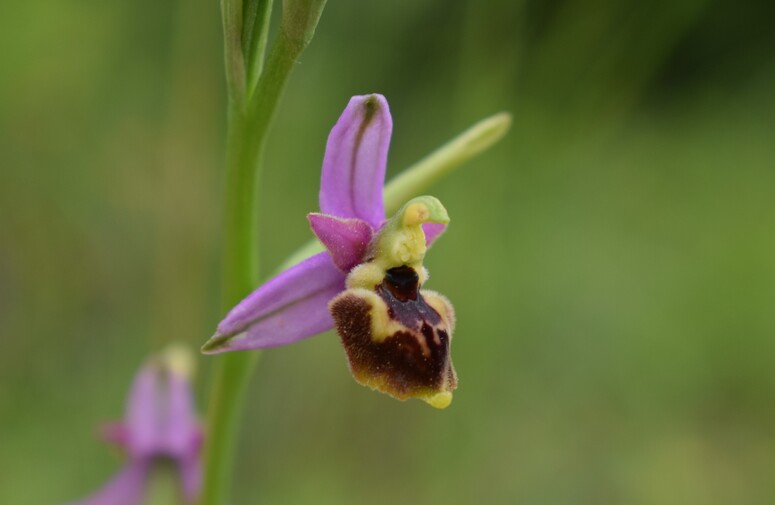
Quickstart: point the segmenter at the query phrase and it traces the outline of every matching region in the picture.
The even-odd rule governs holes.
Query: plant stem
[[[224,56],[227,87],[230,100],[239,102],[243,99],[245,91],[245,63],[242,48],[243,4],[242,0],[221,0],[221,9],[224,37]]]
[[[246,17],[242,35],[244,57],[246,65],[246,92],[248,101],[252,96],[263,69],[265,50],[267,42],[272,9],[273,0],[245,0]]]
[[[304,46],[288,39],[284,32],[280,31],[252,97],[246,104],[241,100],[230,100],[227,142],[225,204],[222,271],[222,309],[224,313],[250,293],[258,284],[258,251],[256,238],[258,174],[266,142],[266,135],[275,113],[281,95],[296,60]],[[236,443],[248,380],[254,370],[258,356],[257,352],[228,353],[217,358],[209,405],[201,505],[223,505],[228,502],[228,493],[234,460]]]

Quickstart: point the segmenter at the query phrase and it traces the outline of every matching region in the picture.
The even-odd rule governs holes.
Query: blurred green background
[[[334,333],[266,352],[251,387],[236,475],[235,504],[602,504],[770,504],[775,502],[775,43],[775,3],[763,1],[400,0],[385,2],[330,0],[313,41],[294,72],[271,137],[263,183],[259,236],[265,274],[310,237],[304,215],[317,208],[318,177],[327,133],[351,95],[380,91],[390,100],[395,126],[388,173],[395,174],[473,122],[498,110],[511,110],[516,121],[507,139],[432,189],[448,208],[453,225],[427,258],[431,287],[455,302],[459,320],[452,351],[461,382],[451,408],[440,413],[419,402],[399,403],[354,384]],[[118,2],[43,0],[2,3],[0,13],[0,504],[51,504],[85,496],[121,466],[121,457],[94,437],[99,422],[120,417],[130,379],[148,353],[173,340],[201,346],[219,321],[217,266],[225,111],[219,7],[213,0]],[[202,409],[210,365],[217,357],[199,359],[198,388]]]

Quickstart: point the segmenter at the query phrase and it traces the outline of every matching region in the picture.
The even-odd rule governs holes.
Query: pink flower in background
[[[107,425],[103,431],[104,437],[124,449],[128,458],[124,467],[100,489],[88,497],[70,505],[141,505],[145,503],[151,482],[161,471],[171,475],[179,503],[188,505],[196,502],[201,485],[200,453],[202,444],[202,431],[195,413],[188,372],[190,359],[189,355],[181,355],[179,350],[172,350],[164,355],[150,359],[137,374],[131,388],[123,421]]]

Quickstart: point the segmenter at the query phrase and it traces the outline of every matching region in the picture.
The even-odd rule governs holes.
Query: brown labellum
[[[336,328],[345,349],[353,376],[360,383],[388,394],[398,399],[419,398],[438,408],[445,408],[451,401],[451,392],[456,388],[457,380],[450,356],[450,347],[454,321],[454,314],[451,304],[442,296],[434,292],[419,289],[419,276],[413,268],[405,265],[387,270],[382,283],[378,284],[373,291],[361,288],[349,289],[337,296],[329,306]]]

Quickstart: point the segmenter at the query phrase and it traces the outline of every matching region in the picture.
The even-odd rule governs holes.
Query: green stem
[[[243,5],[241,0],[221,0],[221,9],[224,37],[224,53],[226,80],[230,98],[235,101],[242,101],[245,91],[245,65],[242,46]]]
[[[222,311],[227,310],[249,292],[258,275],[257,260],[257,244],[254,233],[257,216],[255,211],[257,182],[257,165],[261,150],[249,150],[245,115],[233,105],[230,111],[227,142],[227,165],[222,266]],[[216,364],[210,397],[203,471],[203,488],[201,500],[202,505],[219,505],[226,502],[233,465],[236,437],[242,412],[242,399],[251,372],[255,365],[258,353],[232,353],[221,357]]]
[[[222,268],[222,308],[225,312],[250,293],[258,283],[258,251],[255,237],[257,217],[256,206],[259,167],[266,143],[266,135],[275,113],[281,95],[296,60],[304,46],[292,42],[281,30],[269,56],[253,97],[245,107],[241,107],[241,100],[231,100],[229,115],[227,145],[227,165]],[[222,505],[228,502],[228,494],[237,438],[247,384],[257,362],[258,352],[241,352],[221,355],[215,365],[214,378],[209,404],[204,466],[204,482],[201,505]]]
[[[243,28],[243,49],[246,65],[246,93],[248,101],[252,96],[263,69],[265,50],[267,42],[272,9],[273,0],[246,0],[245,6],[247,19]]]

